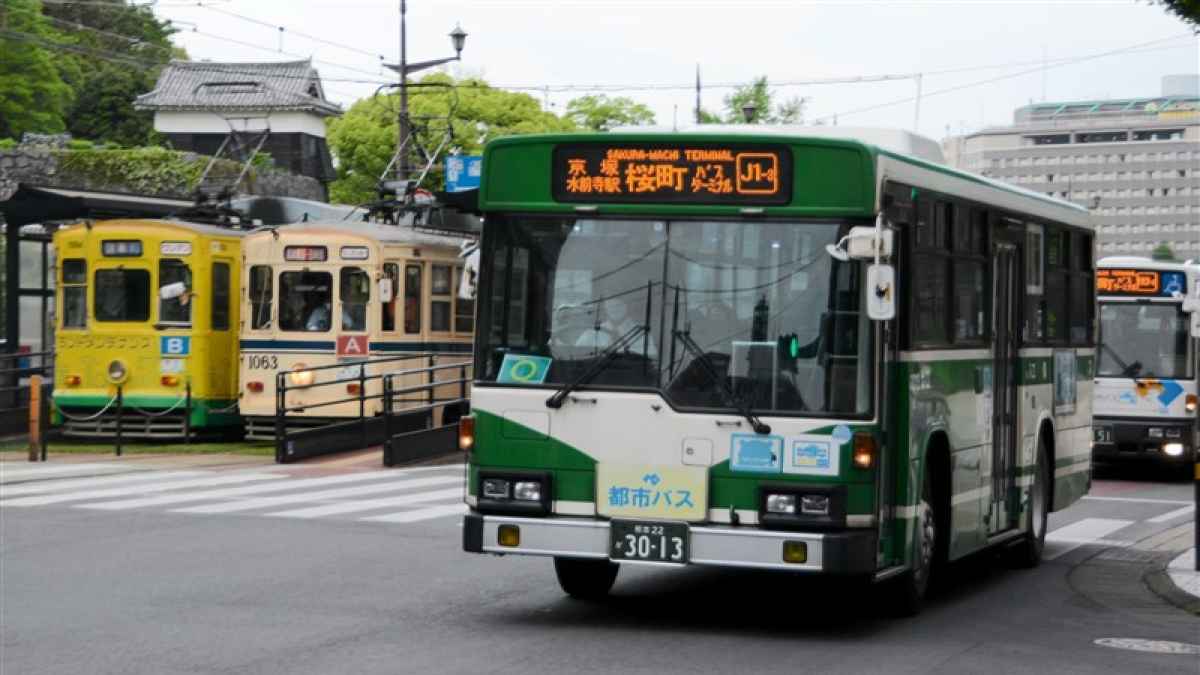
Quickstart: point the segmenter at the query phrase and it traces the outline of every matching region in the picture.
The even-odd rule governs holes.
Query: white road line
[[[463,491],[461,485],[454,488],[435,491],[368,500],[358,500],[265,514],[274,517],[305,518],[315,518],[340,514],[357,512],[381,508],[401,506],[449,498],[462,498]]]
[[[461,477],[431,477],[417,479],[389,481],[385,483],[314,492],[307,492],[278,496],[234,501],[173,510],[176,513],[209,514],[230,513],[271,507],[289,504],[317,502],[326,499],[331,500],[385,492],[393,492],[407,489],[462,482]],[[462,487],[455,487],[453,493],[461,495]]]
[[[123,487],[27,497],[4,500],[0,500],[0,506],[8,507],[15,506],[38,506],[73,501],[123,496],[131,494],[143,494],[198,487],[207,487],[267,480],[277,480],[285,477],[281,475],[264,473],[237,473],[180,481],[172,481]]]
[[[395,523],[410,523],[453,515],[459,515],[466,512],[466,508],[463,503],[448,505],[441,505],[387,515],[359,519],[365,521]]]
[[[1195,509],[1195,505],[1188,505],[1155,517],[1149,518],[1147,522],[1156,523],[1165,523],[1180,517],[1191,514]]]
[[[1182,500],[1172,500],[1145,498],[1113,497],[1089,496],[1091,495],[1080,498],[1084,500],[1095,501],[1128,502],[1141,503],[1180,505],[1185,505],[1192,504],[1192,501]]]
[[[1042,558],[1049,560],[1056,558],[1082,545],[1092,544],[1113,545],[1104,540],[1107,536],[1136,522],[1128,520],[1097,518],[1085,518],[1046,534],[1047,549]]]
[[[92,463],[64,464],[27,466],[29,465],[11,466],[15,462],[0,462],[0,482],[8,483],[17,480],[23,480],[48,476],[76,473],[85,473],[93,471],[104,471],[108,472],[129,470],[130,466],[117,463],[108,464]]]
[[[73,479],[65,479],[41,481],[31,484],[23,484],[7,486],[0,486],[0,499],[26,495],[68,491],[83,488],[97,488],[148,482],[172,478],[198,477],[212,474],[207,471],[183,471],[163,472],[151,471],[123,475]]]
[[[79,505],[79,508],[103,510],[119,510],[207,500],[235,498],[252,495],[281,492],[291,490],[367,481],[376,481],[396,477],[385,472],[365,472],[306,479],[290,479],[283,482],[269,485],[185,493]],[[285,474],[279,477],[288,478]]]

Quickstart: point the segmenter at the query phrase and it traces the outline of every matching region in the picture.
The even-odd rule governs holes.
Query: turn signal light
[[[874,436],[868,433],[862,432],[854,434],[853,441],[853,446],[852,459],[853,463],[857,468],[866,469],[870,469],[874,465],[877,448]]]
[[[179,384],[179,377],[174,375],[163,375],[160,379],[161,384],[164,386],[175,386]]]
[[[472,416],[467,416],[460,419],[458,425],[459,446],[461,450],[469,452],[473,449],[475,438],[475,418]]]
[[[807,562],[807,546],[806,542],[792,541],[785,541],[783,544],[782,557],[784,562],[796,564],[802,564]]]
[[[1190,413],[1198,411],[1197,410],[1200,406],[1200,399],[1194,394],[1187,394],[1185,401],[1185,410]]]
[[[509,524],[499,525],[497,536],[498,544],[505,547],[518,547],[520,544],[520,531],[518,526]]]
[[[264,389],[263,382],[259,381],[251,381],[247,383],[247,390],[252,393],[261,393]]]
[[[77,375],[68,375],[65,379],[65,384],[68,386],[77,386],[81,384],[81,376]]]

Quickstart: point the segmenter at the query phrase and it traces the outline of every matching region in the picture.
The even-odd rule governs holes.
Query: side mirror
[[[184,295],[187,291],[187,285],[183,282],[174,282],[161,287],[159,290],[160,299],[165,300],[175,299]]]
[[[860,226],[851,229],[847,238],[846,250],[851,259],[866,259],[875,260],[877,253],[879,258],[887,258],[892,255],[893,247],[893,232],[886,229]]]
[[[392,280],[386,277],[379,280],[379,294],[381,302],[388,303],[393,300],[393,295]]]
[[[867,282],[865,287],[867,314],[870,319],[879,321],[894,320],[896,310],[895,305],[895,270],[891,265],[883,264],[872,264],[867,267]]]

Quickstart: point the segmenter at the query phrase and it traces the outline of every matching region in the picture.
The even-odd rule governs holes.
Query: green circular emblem
[[[538,370],[538,366],[536,362],[528,359],[524,359],[515,362],[510,371],[510,375],[513,380],[528,382],[533,380],[537,374]]]

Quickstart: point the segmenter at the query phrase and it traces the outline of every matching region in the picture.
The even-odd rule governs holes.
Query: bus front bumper
[[[873,573],[877,569],[876,556],[877,535],[874,529],[831,532],[815,532],[766,530],[750,526],[735,527],[707,525],[689,526],[689,555],[687,564],[724,567],[770,569],[845,575]],[[463,547],[466,552],[601,559],[610,559],[610,530],[608,521],[565,517],[532,518],[526,517],[469,513],[463,520]],[[784,542],[803,542],[808,550],[805,562],[784,562],[783,555]],[[499,542],[499,529],[503,524],[519,527],[519,542],[514,546],[502,546]],[[644,562],[621,559],[622,563],[681,566],[673,563]]]

